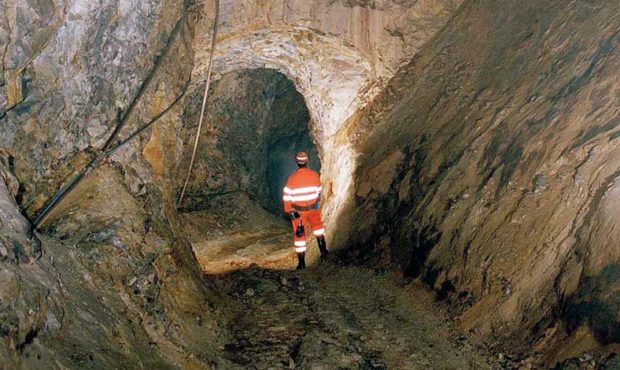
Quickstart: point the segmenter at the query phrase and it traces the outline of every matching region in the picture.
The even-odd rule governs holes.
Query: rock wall
[[[399,264],[410,276],[420,276],[461,309],[460,324],[485,336],[490,342],[521,346],[523,350],[549,349],[565,333],[574,334],[555,355],[568,357],[580,342],[581,349],[619,342],[620,324],[618,293],[620,278],[617,227],[620,215],[616,196],[620,180],[619,124],[620,90],[620,5],[615,2],[527,3],[516,1],[467,1],[448,25],[412,61],[396,75],[381,94],[369,107],[349,121],[356,151],[362,153],[355,172],[355,202],[351,209],[354,221],[350,243],[364,257],[383,263],[389,260]]]
[[[330,246],[348,245],[360,257],[381,264],[398,263],[409,276],[420,276],[459,310],[462,325],[495,343],[526,349],[551,349],[555,358],[571,356],[576,347],[617,344],[620,333],[620,253],[617,247],[619,214],[619,81],[620,5],[616,3],[576,2],[465,1],[449,0],[389,1],[279,0],[275,1],[222,1],[222,25],[216,48],[212,123],[229,120],[235,124],[207,132],[191,192],[242,190],[264,195],[268,189],[251,185],[260,171],[242,171],[265,146],[242,157],[232,149],[230,135],[244,133],[244,147],[250,148],[257,116],[274,109],[272,93],[293,88],[283,76],[252,80],[238,70],[266,68],[288,76],[307,104],[311,133],[322,161]],[[193,7],[179,0],[118,1],[50,0],[0,0],[0,146],[3,150],[0,171],[0,273],[5,283],[0,288],[1,363],[38,367],[54,358],[55,366],[109,367],[123,357],[130,367],[206,366],[226,334],[218,328],[217,295],[202,277],[183,235],[174,205],[178,181],[184,165],[209,51],[212,1],[199,2]],[[48,219],[42,233],[33,233],[28,222],[56,191],[97,154],[137,96],[141,96],[120,138],[178,101],[157,123],[91,173]],[[276,131],[261,133],[272,138],[290,122],[309,122],[300,111],[264,118],[276,122]],[[143,84],[155,65],[161,65],[150,84]],[[242,165],[225,169],[227,157]],[[243,111],[230,112],[243,99]]]
[[[196,106],[193,92],[201,90],[210,32],[212,2],[186,2],[178,0],[117,1],[51,0],[0,0],[0,147],[5,150],[2,174],[8,187],[0,192],[3,219],[0,271],[8,282],[0,292],[1,362],[29,367],[109,367],[123,357],[129,367],[205,367],[227,333],[220,331],[217,310],[212,304],[219,298],[202,275],[184,238],[174,205],[179,176],[187,154],[186,135],[194,120],[184,122]],[[355,155],[341,123],[375,93],[405,59],[446,23],[458,3],[450,0],[416,2],[304,2],[296,1],[276,2],[268,10],[262,2],[222,2],[222,30],[216,56],[216,81],[229,71],[266,67],[283,73],[292,80],[308,105],[312,136],[328,165],[325,171],[332,206],[326,212],[337,215],[339,204],[350,195],[351,171]],[[177,101],[155,125],[92,171],[46,219],[41,232],[32,232],[27,218],[33,219],[54,194],[99,153],[120,122],[125,122],[118,139],[123,138]]]
[[[119,118],[126,110],[153,66],[157,55],[162,52],[177,23],[185,13],[182,1],[148,1],[137,4],[130,2],[106,2],[99,4],[76,0],[56,3],[49,1],[2,1],[4,22],[0,26],[5,40],[2,67],[5,82],[0,96],[9,103],[0,107],[3,131],[0,144],[15,157],[15,171],[24,188],[20,205],[32,216],[65,179],[79,166],[80,157],[91,155],[103,146]],[[179,92],[187,81],[193,66],[192,53],[187,44],[192,38],[187,27],[187,20],[181,20],[184,34],[172,45],[172,58],[163,61],[164,66],[130,121],[128,129],[133,129],[161,111]]]
[[[182,1],[22,1],[0,0],[0,48],[3,52],[0,85],[0,145],[8,157],[1,173],[13,173],[15,178],[4,176],[11,192],[0,190],[2,213],[2,242],[0,268],[3,280],[0,298],[0,363],[29,368],[66,367],[110,368],[124,362],[129,368],[206,367],[225,333],[219,329],[217,310],[212,304],[219,298],[203,278],[189,244],[184,240],[174,204],[174,170],[181,154],[180,129],[184,98],[193,67],[193,28],[200,16]],[[119,135],[120,140],[180,99],[157,123],[92,171],[48,217],[40,232],[31,233],[30,225],[15,206],[15,197],[22,212],[31,219],[63,184],[95,157],[138,95],[137,104]],[[151,82],[145,83],[154,67],[159,66]]]
[[[52,235],[29,232],[30,224],[20,213],[10,191],[5,186],[5,181],[0,181],[1,228],[0,240],[0,359],[3,368],[114,368],[121,364],[129,368],[159,368],[207,366],[210,356],[226,334],[215,327],[213,302],[214,296],[188,268],[181,241],[175,241],[154,223],[146,231],[144,206],[131,197],[111,171],[101,171],[92,175],[87,183],[76,190],[75,197],[66,200],[63,219],[54,223],[56,230]],[[108,191],[115,191],[115,199],[107,197]],[[7,168],[2,166],[2,173],[9,174]]]

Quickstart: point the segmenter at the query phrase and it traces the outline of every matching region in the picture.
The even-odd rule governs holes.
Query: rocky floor
[[[296,257],[291,244],[291,233],[286,222],[261,208],[244,195],[237,193],[214,198],[208,208],[183,214],[184,227],[201,267],[222,293],[229,298],[218,310],[227,323],[232,339],[223,348],[224,355],[216,359],[215,368],[224,369],[518,369],[538,369],[546,360],[539,356],[513,356],[503,353],[495,353],[462,331],[448,305],[437,301],[435,293],[421,282],[404,279],[401,273],[391,269],[377,269],[345,263],[333,253],[325,263],[317,264],[318,253],[315,238],[308,238],[309,269],[295,272]],[[557,369],[614,369],[614,362],[604,358],[589,356],[558,364]]]
[[[182,214],[186,235],[191,243],[195,254],[203,270],[209,274],[221,274],[255,265],[262,268],[273,269],[289,269],[296,257],[294,251],[290,248],[291,238],[289,225],[282,219],[278,218],[250,200],[245,193],[234,193],[216,197],[209,201],[207,210],[198,210]]]
[[[447,322],[442,320],[440,310],[433,302],[432,294],[416,284],[401,285],[395,274],[359,267],[348,267],[329,262],[302,272],[266,270],[254,267],[233,272],[219,280],[221,287],[233,298],[228,310],[232,318],[230,328],[236,340],[226,346],[226,359],[221,361],[221,368],[232,367],[258,369],[466,369],[491,368],[490,362]]]
[[[218,368],[280,369],[284,368],[311,369],[471,369],[491,368],[490,361],[448,322],[444,320],[445,315],[434,301],[434,294],[416,283],[404,283],[401,275],[388,270],[375,270],[364,267],[341,265],[333,255],[326,263],[311,266],[302,272],[294,271],[296,259],[290,244],[291,235],[286,224],[272,215],[235,196],[230,199],[222,198],[209,210],[184,214],[186,230],[202,268],[217,282],[221,291],[231,298],[221,313],[229,319],[229,327],[234,339],[224,347],[225,356],[219,360]],[[309,256],[316,256],[316,243],[309,239]],[[236,214],[234,209],[247,211]],[[232,198],[236,207],[230,207]]]

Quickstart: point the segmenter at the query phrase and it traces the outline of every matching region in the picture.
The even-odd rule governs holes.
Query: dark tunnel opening
[[[271,213],[279,216],[282,212],[281,192],[288,176],[296,168],[294,157],[298,151],[306,151],[310,157],[310,167],[320,171],[320,162],[317,149],[311,137],[310,128],[311,118],[303,97],[296,89],[294,82],[275,70],[262,68],[234,71],[224,75],[213,84],[207,104],[206,128],[203,132],[192,179],[188,187],[188,196],[181,207],[186,211],[203,211],[222,206],[222,200],[215,199],[226,195],[234,203],[238,197],[245,197]],[[190,138],[194,133],[196,122],[200,112],[201,91],[196,91],[185,112],[186,129],[185,137]]]
[[[184,227],[199,262],[207,273],[217,273],[257,263],[267,267],[287,267],[291,263],[287,260],[293,252],[291,227],[283,217],[282,191],[288,176],[296,169],[295,156],[298,151],[306,151],[310,158],[310,168],[320,171],[320,160],[310,132],[311,118],[303,96],[297,91],[294,82],[273,69],[245,69],[224,74],[213,84],[208,100],[206,117],[194,168],[187,192],[181,208]],[[184,114],[185,125],[184,142],[194,134],[203,94],[197,90],[191,98]],[[186,144],[184,158],[189,158],[191,148]]]
[[[314,169],[320,171],[320,164],[317,151],[310,137],[309,132],[305,131],[289,137],[283,138],[268,145],[268,160],[266,172],[266,176],[268,195],[261,203],[263,207],[276,214],[280,214],[282,207],[281,192],[286,183],[288,177],[297,167],[294,161],[295,154],[300,151],[306,151],[310,158],[310,166]]]

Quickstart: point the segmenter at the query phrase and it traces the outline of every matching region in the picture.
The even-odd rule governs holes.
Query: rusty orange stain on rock
[[[150,140],[144,148],[142,152],[151,165],[153,171],[155,175],[160,177],[164,175],[163,152],[162,145],[159,134],[159,131],[157,127],[154,127],[151,134]]]

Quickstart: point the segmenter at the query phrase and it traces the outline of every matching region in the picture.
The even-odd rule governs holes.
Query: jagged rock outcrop
[[[129,2],[105,2],[98,4],[81,1],[16,1],[2,1],[4,23],[0,24],[5,41],[2,67],[5,83],[0,93],[10,103],[3,106],[0,145],[15,157],[14,170],[24,188],[20,194],[19,203],[31,217],[61,184],[104,145],[116,124],[126,111],[154,66],[158,55],[169,55],[161,60],[162,67],[148,86],[120,138],[158,114],[180,94],[188,83],[193,66],[193,54],[190,45],[193,35],[190,27],[196,14],[188,10],[182,1],[147,1],[136,4]],[[129,150],[122,151],[116,155],[142,177],[148,177],[148,164],[139,154],[148,136],[144,136]],[[180,33],[170,43],[169,50],[164,50],[178,25]],[[19,90],[20,99],[11,98],[13,90]],[[10,81],[14,81],[19,88],[12,88]],[[170,124],[175,120],[163,117]]]
[[[109,173],[103,172],[92,176],[109,190],[115,190],[117,196],[113,211],[108,208],[105,214],[97,213],[97,209],[106,209],[101,201],[110,202],[103,190],[90,197],[92,209],[85,209],[79,203],[67,210],[69,217],[58,225],[61,241],[43,234],[28,235],[29,223],[20,215],[13,198],[5,190],[4,181],[0,181],[0,218],[3,227],[0,248],[10,247],[10,255],[0,255],[0,340],[0,356],[3,368],[112,368],[122,364],[129,368],[159,368],[205,366],[208,361],[204,353],[212,353],[222,335],[214,325],[214,309],[205,302],[210,293],[200,281],[191,275],[183,264],[189,257],[180,255],[182,248],[168,236],[145,231],[143,209]],[[92,190],[91,186],[81,189],[85,191]]]
[[[340,44],[341,52],[346,52],[345,46],[357,50],[371,66],[371,75],[385,82],[404,64],[443,26],[461,4],[462,0],[403,1],[385,0],[360,1],[342,0],[313,0],[307,1],[285,0],[276,0],[268,3],[259,1],[221,1],[221,26],[222,44],[226,45],[229,39],[245,38],[252,40],[248,35],[255,33],[254,41],[260,43],[261,30],[287,30],[289,34],[295,35],[295,30],[307,29],[314,37],[323,36],[330,40]],[[199,56],[208,51],[209,37],[197,37],[196,42]],[[208,20],[198,25],[198,34],[208,36],[211,24]],[[213,6],[213,0],[203,2],[203,9],[210,13]],[[287,49],[277,50],[271,48],[272,53],[284,53]],[[312,47],[312,44],[300,43],[299,46]],[[327,69],[330,65],[324,64],[322,68]],[[321,43],[321,39],[312,41]]]
[[[44,221],[41,233],[30,234],[31,223],[21,216],[13,198],[31,219],[62,185],[96,156],[136,97],[136,106],[120,133],[119,140],[172,105],[186,91],[193,66],[192,27],[198,16],[182,1],[106,1],[96,3],[78,0],[70,1],[1,1],[2,74],[0,147],[7,151],[11,167],[4,166],[1,196],[2,246],[0,265],[3,281],[0,295],[1,363],[31,368],[74,367],[111,368],[121,363],[130,368],[207,366],[226,334],[219,329],[214,302],[219,298],[203,278],[189,244],[183,239],[174,204],[174,180],[170,171],[175,168],[182,143],[177,139],[183,107],[179,102],[151,128],[89,173]],[[157,66],[150,83],[144,82]]]
[[[36,258],[40,256],[40,242],[37,238],[33,236],[30,223],[24,217],[19,214],[15,198],[19,190],[19,183],[10,170],[12,160],[8,154],[0,149],[0,254],[0,258],[5,261],[9,261],[13,263],[26,263],[30,262],[31,258]]]
[[[451,22],[392,80],[378,99],[347,125],[353,128],[358,153],[362,153],[356,173],[355,213],[351,244],[367,247],[366,254],[379,255],[401,265],[408,274],[421,277],[462,307],[461,324],[503,344],[522,345],[511,350],[546,350],[566,331],[573,335],[566,346],[556,348],[559,359],[580,350],[619,342],[620,306],[617,298],[620,285],[617,192],[619,180],[618,124],[620,56],[620,9],[619,4],[575,2],[570,4],[472,1],[465,3]]]

